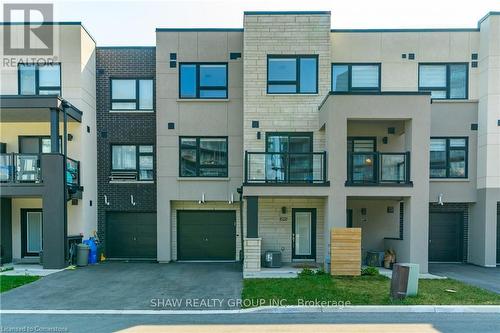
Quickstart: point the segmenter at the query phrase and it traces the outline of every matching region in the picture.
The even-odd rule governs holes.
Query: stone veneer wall
[[[265,132],[281,131],[314,132],[314,151],[323,151],[325,147],[324,142],[324,133],[319,130],[318,107],[324,97],[330,90],[330,73],[331,69],[330,52],[330,14],[302,15],[246,15],[244,21],[244,150],[251,151],[265,151]],[[295,55],[319,55],[318,94],[309,95],[299,94],[293,94],[279,95],[267,94],[267,56],[272,54]],[[252,128],[252,120],[258,120],[261,128]],[[263,132],[260,141],[256,136],[257,131]]]

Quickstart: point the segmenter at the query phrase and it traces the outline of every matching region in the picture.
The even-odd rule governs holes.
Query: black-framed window
[[[228,141],[227,137],[180,137],[180,159],[179,173],[180,177],[228,177]]]
[[[272,94],[314,94],[318,93],[318,55],[268,55],[267,62],[267,93]]]
[[[433,99],[468,99],[468,63],[419,63],[419,91],[430,91]]]
[[[363,152],[376,152],[376,138],[374,137],[348,137],[347,142],[347,151],[350,152],[358,153]]]
[[[179,70],[179,98],[184,99],[224,99],[228,98],[228,68],[227,63],[180,63]]]
[[[50,136],[36,136],[24,135],[18,137],[18,149],[19,153],[24,154],[34,154],[47,153],[51,153],[51,140]],[[60,135],[59,140],[59,152],[62,152],[62,138]]]
[[[468,137],[432,137],[430,141],[430,178],[467,178],[468,170]]]
[[[111,110],[124,111],[152,111],[154,107],[153,99],[154,93],[154,85],[152,79],[139,79],[117,78],[112,78],[110,83],[111,89]]]
[[[337,92],[364,91],[380,91],[381,83],[381,63],[333,63],[331,72],[332,82],[332,91]]]
[[[19,95],[61,95],[61,67],[59,63],[47,64],[30,64],[20,63],[18,66],[18,82],[19,80],[18,91]]]
[[[137,179],[142,181],[149,180],[153,180],[154,176],[154,149],[153,145],[111,145],[112,161],[112,172],[135,172],[137,175]]]

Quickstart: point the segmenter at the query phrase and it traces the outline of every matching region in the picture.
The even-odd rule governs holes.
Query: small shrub
[[[315,275],[315,272],[312,270],[308,268],[304,268],[299,274],[299,276],[303,277],[304,276],[311,276]]]
[[[375,267],[366,267],[361,270],[361,275],[366,276],[378,276],[379,274],[379,272],[377,268]]]
[[[315,275],[320,276],[326,275],[328,274],[325,270],[321,269],[318,269],[315,273]]]

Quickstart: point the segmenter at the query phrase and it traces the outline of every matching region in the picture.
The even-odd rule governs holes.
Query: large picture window
[[[380,91],[380,86],[381,68],[380,64],[350,64],[341,63],[337,64],[332,64],[332,91],[337,92],[362,91]]]
[[[153,180],[154,176],[153,159],[153,145],[112,145],[112,174],[114,173],[114,179],[117,179],[121,177],[143,181],[148,180]]]
[[[228,80],[227,63],[180,63],[179,92],[179,97],[182,99],[226,99],[228,96]]]
[[[430,145],[430,178],[466,178],[468,170],[467,160],[468,158],[468,139],[463,137],[453,138],[446,138],[437,137],[431,138]]]
[[[180,168],[179,172],[181,177],[228,177],[228,143],[226,137],[180,137]]]
[[[432,99],[468,99],[468,63],[452,63],[448,64],[438,63],[421,63],[419,66],[419,91],[430,91]]]
[[[267,93],[274,94],[316,94],[318,91],[318,55],[312,55],[290,56],[280,55],[268,55],[267,82]]]
[[[19,95],[61,95],[61,69],[60,64],[46,64],[42,65],[34,64],[19,64],[18,68],[19,90]]]
[[[111,110],[116,111],[153,111],[153,79],[119,79],[111,79]]]

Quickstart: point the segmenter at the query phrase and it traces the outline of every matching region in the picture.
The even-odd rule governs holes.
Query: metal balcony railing
[[[0,182],[7,183],[42,183],[42,175],[41,154],[36,154],[3,153],[0,156]],[[80,186],[80,162],[67,157],[66,172],[66,183],[70,186]]]
[[[348,179],[345,185],[369,185],[392,184],[411,184],[410,177],[410,152],[396,153],[366,152],[350,152],[347,154],[348,170]]]
[[[322,184],[327,183],[327,167],[326,152],[296,153],[253,152],[245,152],[245,184],[260,184],[264,185],[283,184]]]

